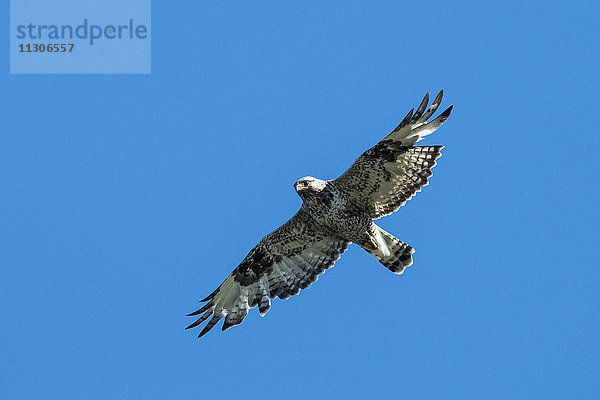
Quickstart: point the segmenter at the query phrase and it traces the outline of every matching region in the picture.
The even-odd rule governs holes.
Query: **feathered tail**
[[[377,226],[376,225],[377,230],[375,240],[377,247],[373,248],[370,246],[361,245],[365,250],[379,261],[383,265],[395,274],[402,274],[405,268],[413,264],[412,255],[414,253],[414,249],[409,245],[401,241],[389,233]]]

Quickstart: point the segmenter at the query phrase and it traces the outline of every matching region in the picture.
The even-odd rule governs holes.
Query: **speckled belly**
[[[361,243],[368,239],[373,229],[373,222],[371,217],[365,213],[358,210],[350,204],[344,202],[340,202],[325,210],[322,209],[317,220],[324,226],[326,226],[340,237],[353,242]]]

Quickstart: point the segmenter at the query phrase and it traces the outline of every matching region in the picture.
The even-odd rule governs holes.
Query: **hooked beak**
[[[298,192],[303,190],[308,189],[308,186],[304,186],[297,183],[294,183],[294,187],[297,192],[298,190]]]

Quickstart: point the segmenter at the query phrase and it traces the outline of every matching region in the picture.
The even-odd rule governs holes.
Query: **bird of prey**
[[[442,89],[428,109],[429,93],[426,94],[416,111],[412,109],[395,129],[381,141],[358,157],[348,170],[336,179],[327,181],[308,176],[300,179],[293,186],[302,200],[302,207],[289,221],[263,238],[259,242],[217,289],[201,301],[207,304],[187,316],[201,316],[185,329],[193,328],[208,320],[198,337],[205,335],[224,317],[223,331],[242,322],[251,308],[258,306],[261,317],[265,315],[273,298],[286,299],[311,285],[326,269],[330,268],[351,243],[356,243],[394,273],[401,274],[412,262],[413,248],[377,226],[373,220],[393,213],[426,184],[443,146],[415,146],[414,144],[433,132],[448,118],[452,110],[451,106],[434,119],[428,122],[441,103],[443,95]]]

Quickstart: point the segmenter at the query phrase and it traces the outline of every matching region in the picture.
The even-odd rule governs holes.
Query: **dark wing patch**
[[[270,309],[270,299],[277,297],[284,299],[296,294],[302,289],[309,287],[326,269],[330,268],[347,248],[348,243],[320,227],[301,209],[295,216],[277,230],[266,236],[254,247],[240,264],[220,286],[210,295],[201,301],[208,303],[188,316],[203,315],[185,329],[194,328],[212,316],[208,323],[200,333],[199,338],[207,333],[221,318],[225,317],[222,331],[242,322],[251,308],[258,306],[262,316]]]
[[[363,205],[372,218],[378,218],[394,212],[424,186],[428,184],[428,178],[432,175],[431,168],[436,165],[435,160],[440,157],[443,146],[414,146],[413,144],[434,131],[447,119],[451,112],[452,106],[446,110],[431,122],[427,122],[440,105],[443,95],[443,91],[439,92],[431,106],[426,110],[430,94],[426,95],[416,111],[411,110],[399,125],[384,139],[358,157],[351,167],[333,182],[339,190],[352,198],[355,204]]]

